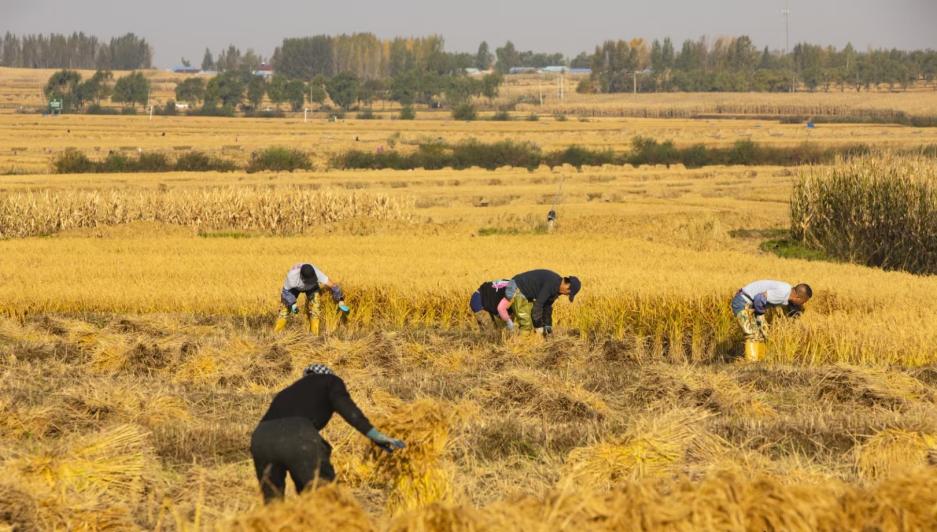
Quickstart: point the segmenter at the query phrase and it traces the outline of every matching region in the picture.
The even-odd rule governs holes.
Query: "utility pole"
[[[786,35],[785,46],[785,55],[790,55],[790,21],[791,11],[789,6],[790,4],[790,0],[786,0],[785,9],[782,10],[782,14],[785,18],[785,31]],[[792,61],[792,76],[791,93],[795,92],[796,78],[795,70],[793,67],[793,59]]]
[[[633,75],[633,92],[636,96],[637,92],[637,70],[634,70]]]

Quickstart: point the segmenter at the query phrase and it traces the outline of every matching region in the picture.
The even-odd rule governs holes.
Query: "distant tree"
[[[214,59],[210,50],[206,47],[201,66],[202,71],[211,71],[215,69],[215,64]]]
[[[210,79],[206,87],[205,105],[213,107],[219,105],[225,108],[234,109],[243,101],[247,80],[245,74],[236,70],[227,70]]]
[[[483,87],[483,83],[479,80],[465,76],[454,76],[448,79],[448,85],[445,90],[446,100],[453,108],[464,104],[471,103],[471,98],[482,93]]]
[[[215,63],[216,70],[220,72],[237,70],[241,64],[241,53],[239,49],[232,44],[227,49],[220,52]]]
[[[106,49],[100,56],[99,67],[115,70],[130,70],[151,68],[152,50],[146,40],[131,33],[118,37],[112,38]],[[101,61],[106,64],[100,65]]]
[[[46,98],[50,101],[54,99],[61,100],[64,111],[70,111],[75,109],[79,104],[76,92],[82,78],[79,72],[65,69],[56,72],[51,75],[46,84],[43,91]]]
[[[362,102],[370,106],[374,100],[383,98],[386,91],[385,85],[383,81],[375,79],[368,79],[359,85],[358,101]]]
[[[589,68],[591,64],[591,57],[587,52],[582,52],[570,61],[570,68]]]
[[[323,104],[328,96],[325,87],[327,83],[327,79],[323,76],[319,75],[309,82],[309,101],[321,105]]]
[[[486,70],[490,68],[494,59],[489,49],[489,45],[486,41],[482,41],[479,46],[475,58],[475,67],[481,70]]]
[[[482,79],[482,94],[491,101],[498,96],[500,86],[503,82],[503,74],[496,72],[485,75]]]
[[[514,45],[511,41],[507,41],[504,46],[496,49],[496,53],[497,61],[495,65],[496,69],[501,73],[505,73],[509,72],[511,68],[520,66],[520,57]]]
[[[185,58],[183,56],[180,60],[182,66],[187,67],[191,67],[191,62]]]
[[[192,103],[197,103],[204,100],[206,91],[204,80],[202,78],[190,77],[177,84],[175,90],[175,97],[176,101]]]
[[[330,76],[334,75],[334,66],[333,43],[330,37],[323,35],[318,35],[313,37],[293,38],[284,39],[280,47],[276,49],[272,61],[275,72],[291,78],[309,80],[318,75]]]
[[[263,100],[267,88],[267,84],[264,78],[260,76],[252,75],[247,84],[246,92],[247,94],[247,99],[250,103],[253,109],[259,109]]]
[[[274,104],[278,105],[288,101],[287,86],[290,80],[285,75],[275,74],[272,78],[267,88],[267,95]]]
[[[300,80],[290,80],[285,87],[285,100],[290,104],[292,112],[303,110],[305,102],[306,87],[304,82]]]
[[[248,49],[243,56],[240,61],[239,67],[252,71],[257,71],[263,62],[263,58],[251,49]]]
[[[130,104],[133,108],[137,104],[146,105],[147,103],[150,91],[150,83],[142,73],[136,71],[117,80],[114,86],[111,100],[116,103],[121,103]]]
[[[330,79],[327,85],[327,91],[331,100],[344,109],[348,109],[358,100],[359,80],[355,75],[343,72]]]
[[[78,105],[82,106],[86,103],[91,102],[97,104],[102,100],[110,96],[111,91],[111,87],[109,83],[113,78],[113,74],[109,71],[104,71],[98,70],[92,77],[80,83],[76,90]]]

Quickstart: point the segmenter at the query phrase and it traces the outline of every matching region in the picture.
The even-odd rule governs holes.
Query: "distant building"
[[[591,75],[592,73],[592,69],[590,68],[571,68],[567,71],[571,74],[580,74]]]
[[[511,67],[509,70],[509,74],[519,74],[536,73],[538,68],[532,67]]]
[[[197,74],[201,72],[200,68],[192,66],[178,65],[172,68],[173,73],[187,74]]]
[[[253,71],[253,75],[265,78],[271,78],[274,74],[272,65],[265,63],[261,63],[257,69]]]
[[[562,65],[556,66],[547,66],[540,69],[540,73],[565,73],[569,71],[569,67]]]

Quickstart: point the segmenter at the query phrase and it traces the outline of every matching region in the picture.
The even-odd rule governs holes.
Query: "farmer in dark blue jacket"
[[[581,281],[575,276],[562,276],[550,270],[540,269],[522,273],[513,277],[518,289],[512,306],[519,329],[524,330],[533,330],[540,334],[549,335],[552,331],[553,321],[552,317],[554,300],[561,295],[567,295],[571,303],[581,288]]]

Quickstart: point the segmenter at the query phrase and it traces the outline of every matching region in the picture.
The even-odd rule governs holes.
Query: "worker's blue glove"
[[[343,313],[347,313],[346,314],[350,312],[350,307],[346,304],[344,302],[340,302],[338,306],[339,310]]]
[[[366,436],[385,451],[391,453],[395,450],[407,447],[403,441],[386,436],[375,428],[371,428],[366,435]]]
[[[331,295],[334,302],[337,303],[344,301],[344,294],[342,289],[340,285],[336,284],[331,287]]]
[[[292,304],[290,308],[290,312],[293,314],[297,314],[299,313],[299,309],[297,304],[295,303],[293,304]]]
[[[515,325],[513,321],[508,319],[505,323],[507,330],[513,332],[515,329]]]

